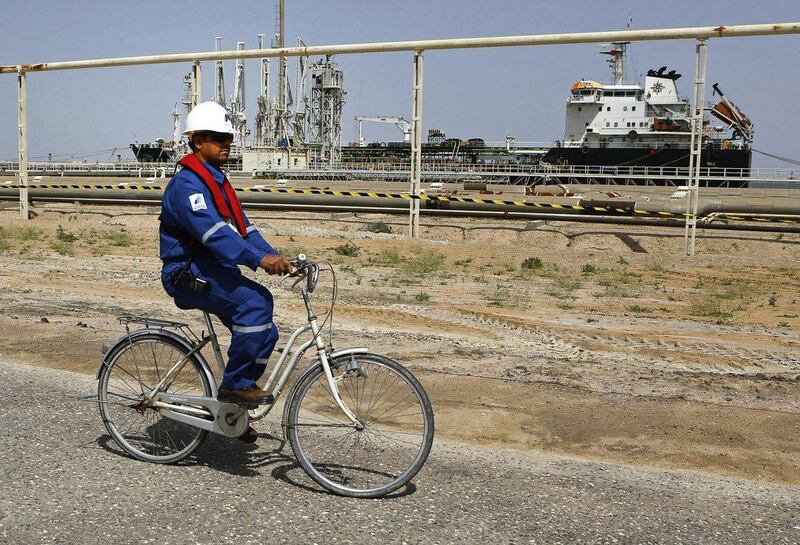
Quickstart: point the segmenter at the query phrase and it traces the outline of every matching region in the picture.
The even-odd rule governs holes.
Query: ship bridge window
[[[602,106],[599,106],[598,111],[602,112],[603,108]]]
[[[623,106],[623,111],[627,111],[628,109],[628,107],[627,106]]]
[[[606,109],[607,111],[611,111],[611,107],[607,107]]]
[[[606,127],[610,127],[610,122],[606,122]]]
[[[631,109],[631,111],[636,111],[636,106],[632,106]]]
[[[579,111],[582,111],[582,107],[578,106],[580,107],[577,107],[578,112]]]
[[[616,122],[614,122],[614,127],[617,127],[618,125],[618,123]]]

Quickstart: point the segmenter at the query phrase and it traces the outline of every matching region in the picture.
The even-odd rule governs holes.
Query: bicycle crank
[[[244,433],[249,425],[249,417],[247,409],[235,404],[227,403],[221,405],[217,411],[215,418],[215,423],[219,430],[225,435],[231,437],[238,437]]]

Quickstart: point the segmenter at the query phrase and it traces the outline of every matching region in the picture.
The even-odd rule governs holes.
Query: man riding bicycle
[[[273,298],[268,289],[242,275],[238,267],[244,265],[255,271],[260,267],[270,274],[288,274],[291,269],[290,263],[262,237],[255,225],[248,220],[232,186],[221,169],[230,152],[234,133],[228,112],[216,102],[204,102],[196,106],[187,117],[184,134],[189,136],[191,152],[177,163],[183,167],[170,181],[164,192],[160,220],[160,257],[163,262],[161,280],[166,291],[180,309],[198,309],[216,315],[232,333],[226,368],[218,393],[219,400],[251,407],[270,401],[268,394],[256,384],[265,369],[278,337],[278,331],[273,322]],[[256,438],[253,431],[248,438]]]

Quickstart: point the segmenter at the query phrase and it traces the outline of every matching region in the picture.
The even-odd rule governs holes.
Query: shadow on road
[[[178,467],[205,466],[211,469],[243,477],[257,477],[263,475],[259,469],[278,464],[270,473],[273,478],[300,489],[319,494],[329,494],[331,493],[313,483],[293,456],[283,452],[285,444],[281,438],[268,433],[260,433],[258,442],[253,444],[244,443],[237,440],[220,437],[210,434],[201,447],[189,458],[173,465]],[[110,435],[104,433],[95,440],[99,446],[110,453],[128,458],[139,463],[146,463],[135,459],[120,448]],[[417,488],[412,482],[383,498],[384,499],[401,498],[415,493]],[[292,476],[294,470],[301,471],[298,479]]]

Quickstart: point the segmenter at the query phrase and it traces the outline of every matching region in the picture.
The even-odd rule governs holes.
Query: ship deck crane
[[[397,117],[381,116],[357,116],[354,118],[358,125],[358,144],[360,147],[364,147],[365,143],[362,133],[362,122],[366,121],[380,123],[388,123],[396,125],[403,133],[403,142],[411,142],[411,124],[401,116]]]
[[[753,126],[752,122],[749,118],[740,108],[727,98],[717,83],[713,83],[713,94],[718,94],[720,98],[719,102],[711,108],[711,113],[716,117],[735,129],[742,137],[746,142],[751,143],[753,139]]]

